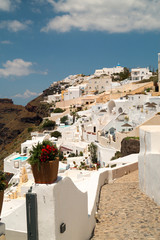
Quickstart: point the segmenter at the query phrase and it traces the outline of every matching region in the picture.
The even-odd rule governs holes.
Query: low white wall
[[[83,240],[87,239],[85,235],[88,231],[87,224],[88,215],[87,206],[87,193],[83,193],[79,191],[73,183],[70,178],[67,177],[62,180],[60,177],[56,184],[46,185],[34,185],[33,191],[37,193],[38,205],[38,219],[39,227],[38,225],[39,233],[39,240],[45,240],[43,239],[52,240],[69,240],[73,239],[78,240],[84,239]],[[66,231],[62,234],[60,231],[60,226],[62,223],[66,223]]]
[[[67,160],[67,164],[70,164],[71,167],[75,165],[73,163],[75,160],[75,162],[79,167],[82,161],[83,162],[84,159],[85,161],[85,157],[83,156],[81,157],[68,157]]]
[[[159,206],[160,204],[160,176],[159,172],[160,166],[160,148],[159,144],[160,136],[160,127],[158,126],[142,126],[140,129],[140,144],[139,163],[138,161],[139,167],[139,177],[140,189],[156,202]]]
[[[5,205],[5,204],[7,205],[8,203],[3,202],[2,212],[1,216],[2,220],[5,224],[6,230],[10,230],[11,231],[27,233],[26,213],[26,207],[25,200],[19,200],[18,202],[18,199],[13,199],[11,204],[10,205],[10,210],[9,207],[7,212]],[[11,209],[15,208],[15,210],[14,211]]]
[[[93,171],[87,172],[88,176],[91,175],[91,177],[85,180],[76,182],[77,188],[69,177],[64,177],[66,178],[58,177],[57,183],[51,184],[33,184],[33,192],[37,193],[38,215],[38,226],[39,240],[45,240],[43,239],[52,240],[88,240],[92,234],[96,222],[95,217],[95,213],[97,210],[101,187],[106,183],[112,182],[113,180],[137,169],[137,163],[131,163],[124,166],[113,168],[102,168],[97,171]],[[21,199],[16,199],[11,202],[12,203],[4,215],[5,205],[5,201],[2,211],[2,220],[6,225],[8,233],[14,233],[15,238],[7,238],[7,240],[20,239],[21,233],[23,236],[21,240],[25,239],[27,230],[26,221],[26,205],[24,201],[20,204],[16,203]],[[64,233],[60,233],[60,226],[62,223],[66,223],[66,230]],[[16,204],[17,206],[13,212],[13,208]]]
[[[113,148],[110,148],[104,147],[99,144],[97,144],[98,148],[97,154],[98,156],[98,160],[100,163],[101,167],[103,167],[107,165],[107,164],[115,154],[115,153],[117,150]]]
[[[125,174],[137,169],[137,165],[132,168],[133,163],[128,165],[120,168],[112,169],[99,169],[99,171],[93,173],[89,182],[87,180],[87,187],[88,191],[84,192],[80,191],[75,185],[69,177],[61,178],[59,177],[56,183],[50,185],[38,184],[33,186],[33,192],[37,193],[38,207],[38,218],[39,240],[45,240],[43,239],[52,240],[88,240],[91,236],[96,222],[95,217],[95,213],[97,210],[101,188],[104,184],[109,182],[116,178],[120,177]],[[66,223],[66,230],[64,233],[60,233],[60,226],[62,223]],[[122,172],[119,170],[123,168]]]
[[[21,232],[19,232],[7,230],[5,232],[6,240],[27,240],[27,233]]]

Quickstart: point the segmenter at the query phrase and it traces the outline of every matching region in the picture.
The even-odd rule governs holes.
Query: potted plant
[[[43,141],[42,143],[38,143],[35,147],[34,145],[30,153],[31,155],[28,161],[30,164],[32,168],[33,175],[35,180],[35,183],[46,184],[50,184],[56,181],[58,173],[59,159],[58,154],[59,156],[59,153],[57,147],[53,145],[50,141],[46,140],[48,141]]]
[[[8,184],[6,180],[6,177],[4,172],[0,171],[0,215],[1,213],[3,202],[4,194],[4,190],[7,188]]]

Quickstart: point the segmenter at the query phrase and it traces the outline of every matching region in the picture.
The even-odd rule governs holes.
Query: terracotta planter
[[[38,169],[38,164],[31,165],[33,174],[35,181],[35,183],[44,184],[50,184],[54,183],[57,179],[58,171],[59,162],[59,158],[56,158],[56,160],[47,162],[42,162],[40,165],[40,169]]]
[[[1,216],[1,212],[3,203],[4,194],[4,191],[0,191],[0,214]]]

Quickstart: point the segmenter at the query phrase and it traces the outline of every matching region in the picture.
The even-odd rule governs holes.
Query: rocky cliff
[[[11,99],[0,99],[0,149],[5,145],[9,143],[19,134],[26,128],[27,128],[34,124],[34,125],[38,125],[41,123],[42,119],[38,114],[34,112],[30,112],[24,107],[20,105],[14,105]]]
[[[27,104],[25,107],[26,110],[33,113],[33,112],[37,114],[42,118],[47,117],[49,114],[50,108],[49,104],[43,102],[44,98],[44,94],[42,94]]]
[[[126,156],[130,154],[139,153],[140,149],[140,143],[138,139],[132,138],[124,138],[121,143],[121,154],[122,156]]]

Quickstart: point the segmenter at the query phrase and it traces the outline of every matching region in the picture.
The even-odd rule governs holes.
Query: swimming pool
[[[20,156],[12,160],[16,160],[25,161],[29,158],[24,156]]]
[[[59,126],[59,128],[71,127],[69,126],[71,125],[63,125]]]

